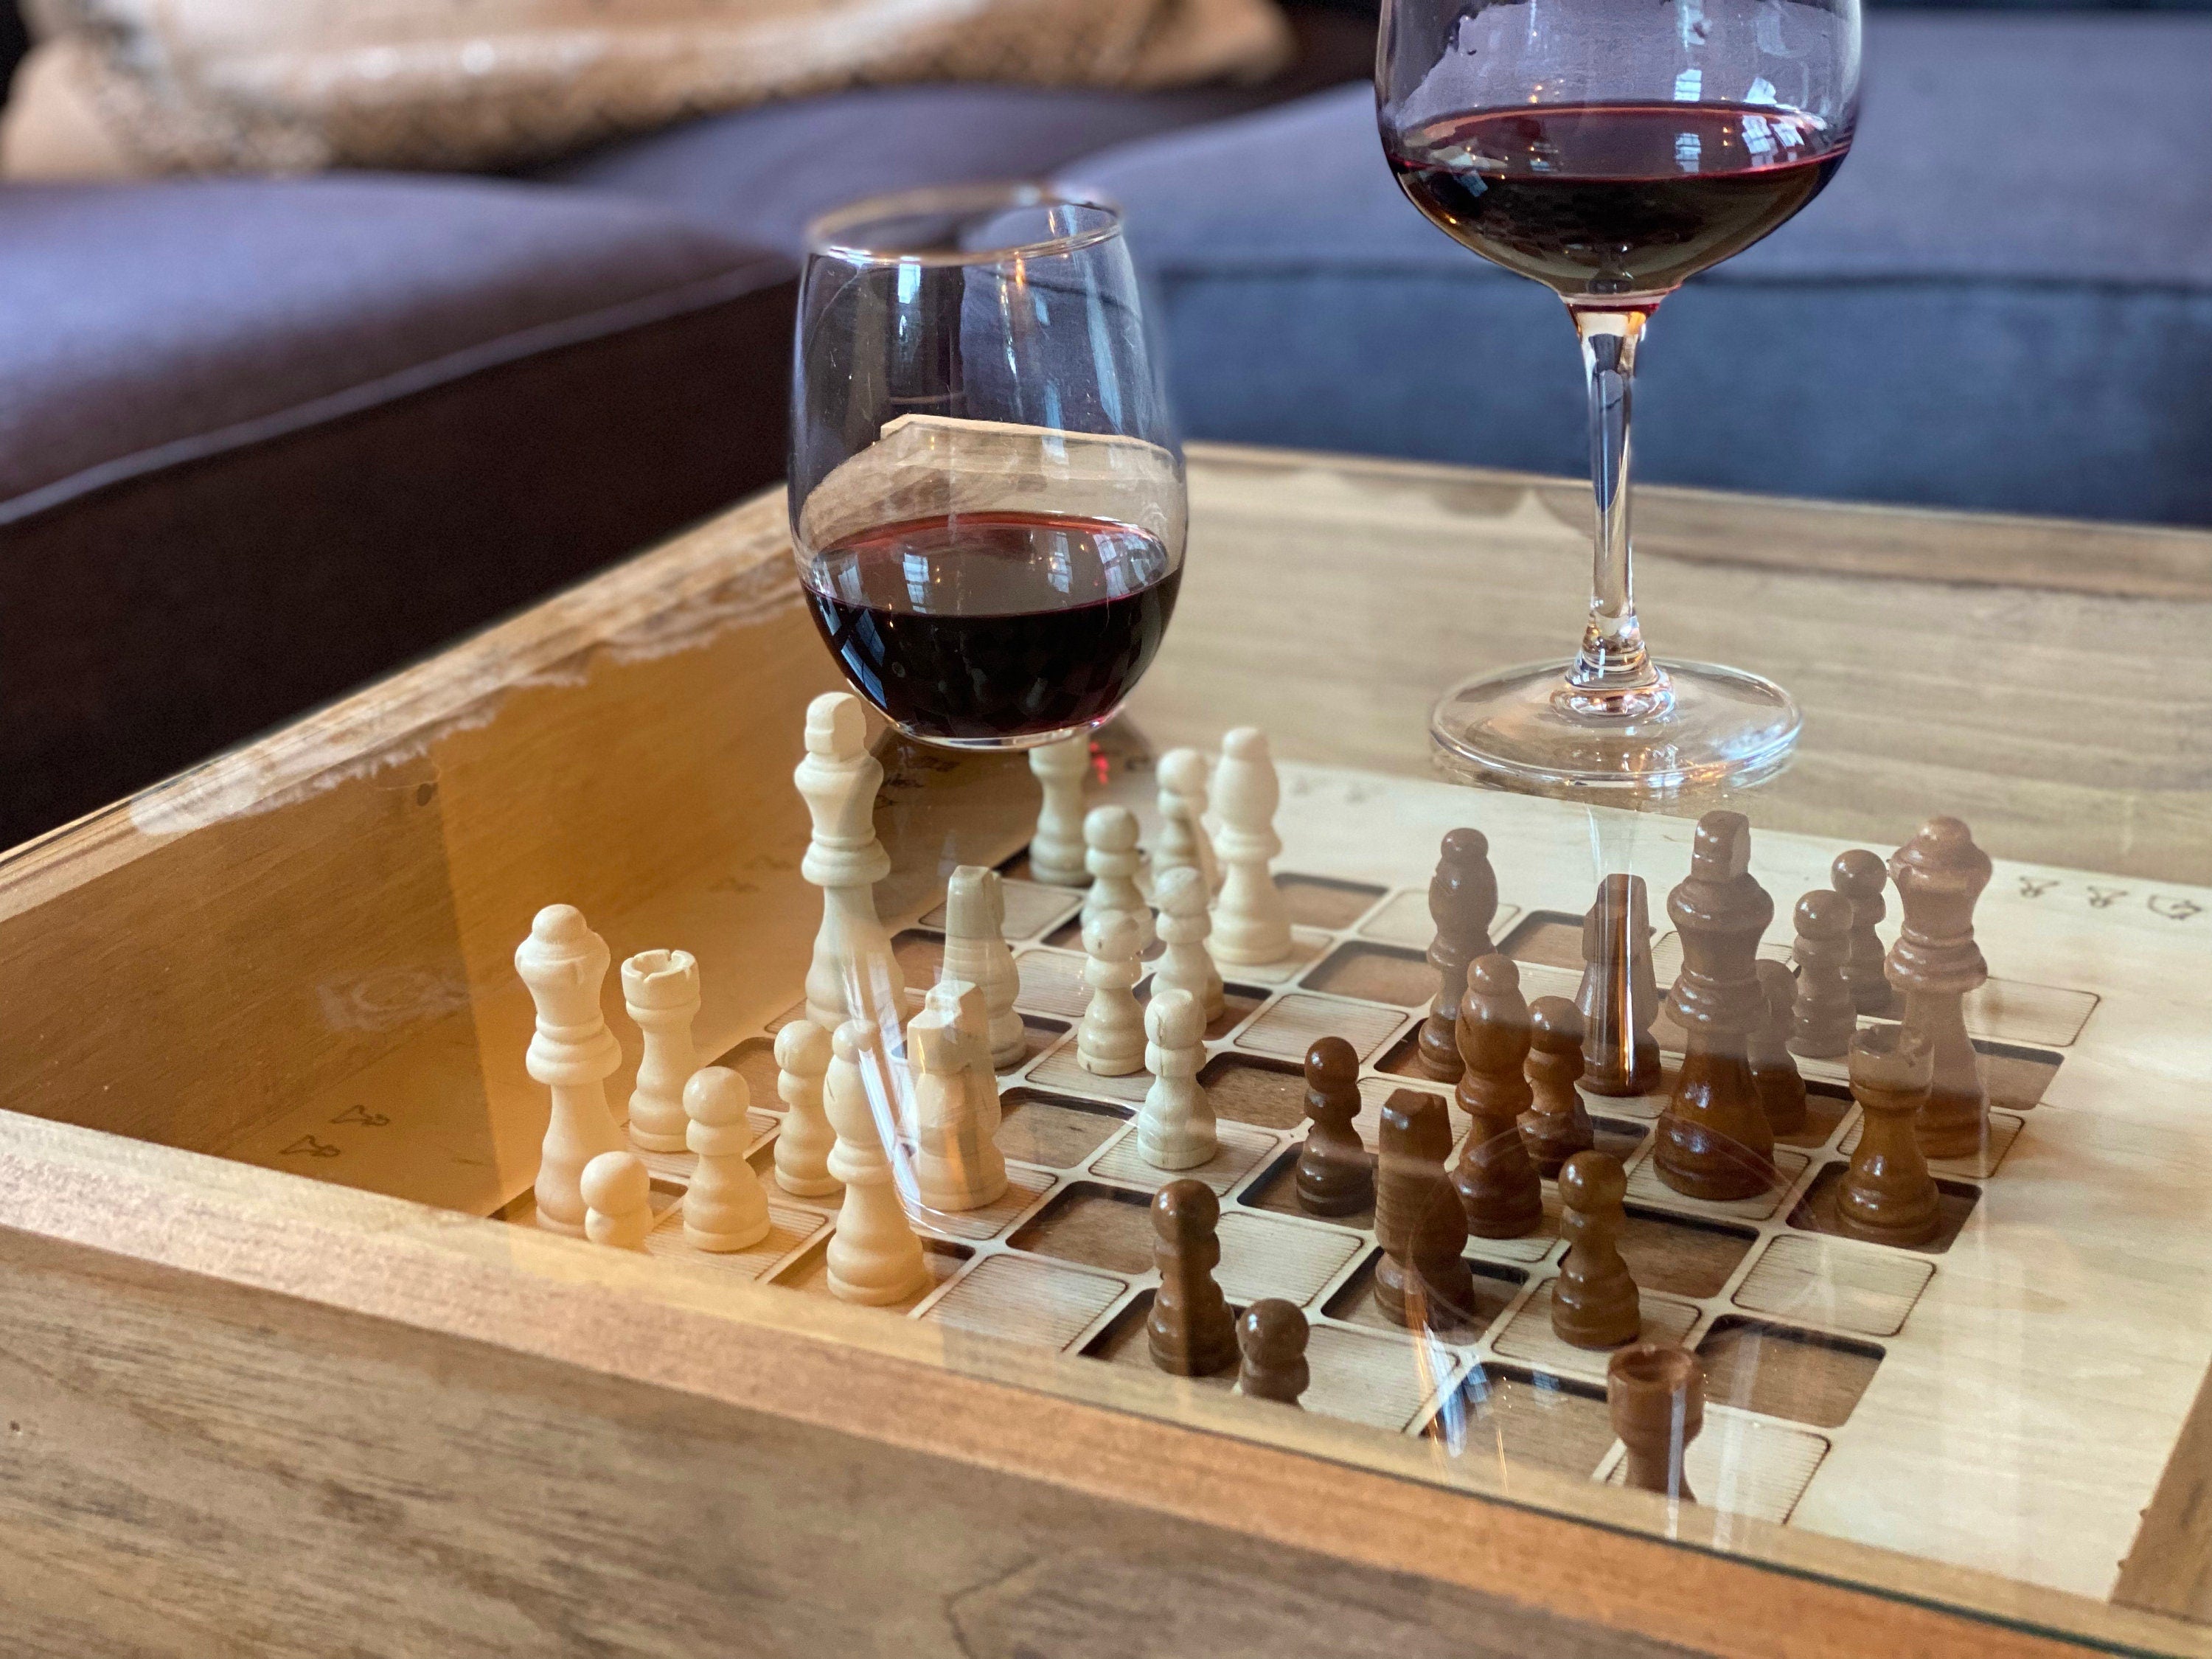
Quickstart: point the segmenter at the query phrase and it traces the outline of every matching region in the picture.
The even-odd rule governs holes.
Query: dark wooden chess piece
[[[1778,1136],[1793,1133],[1805,1127],[1808,1116],[1807,1089],[1788,1045],[1793,1022],[1797,983],[1786,963],[1761,958],[1755,965],[1765,1018],[1749,1036],[1747,1054],[1754,1085],[1770,1127]]]
[[[1167,1182],[1154,1197],[1151,1212],[1156,1239],[1154,1258],[1160,1280],[1148,1322],[1149,1346],[1154,1362],[1161,1370],[1185,1376],[1210,1376],[1237,1362],[1238,1352],[1233,1318],[1213,1275],[1221,1256],[1217,1234],[1219,1203],[1212,1188],[1193,1177]]]
[[[1519,1126],[1526,1151],[1542,1177],[1555,1178],[1568,1158],[1595,1146],[1594,1131],[1576,1084],[1583,1070],[1582,1020],[1573,1004],[1559,996],[1540,998],[1529,1006],[1531,1047],[1525,1070],[1534,1098],[1533,1107],[1520,1115]]]
[[[1850,901],[1852,911],[1851,947],[1844,974],[1858,1014],[1883,1015],[1892,1012],[1895,998],[1884,973],[1884,949],[1876,929],[1887,910],[1882,896],[1887,875],[1880,856],[1867,849],[1853,848],[1837,856],[1831,867],[1831,886]]]
[[[1803,894],[1794,910],[1795,935],[1794,953],[1798,967],[1791,1030],[1788,1046],[1791,1053],[1810,1058],[1833,1058],[1846,1054],[1856,1022],[1856,1004],[1846,978],[1850,951],[1851,904],[1844,896],[1826,888]]]
[[[1544,1218],[1540,1179],[1522,1139],[1519,1120],[1534,1097],[1523,1070],[1531,1046],[1530,1012],[1519,990],[1518,970],[1510,959],[1494,952],[1475,961],[1469,970],[1468,992],[1461,1005],[1458,1039],[1465,1066],[1455,1092],[1459,1106],[1473,1119],[1462,1157],[1451,1176],[1473,1235],[1490,1238],[1516,1237],[1534,1231]]]
[[[1687,1449],[1702,1430],[1703,1376],[1701,1363],[1685,1348],[1653,1344],[1640,1344],[1615,1352],[1607,1367],[1607,1395],[1613,1430],[1625,1448],[1624,1483],[1632,1488],[1660,1493],[1681,1501],[1695,1501],[1684,1472]]]
[[[1489,861],[1487,839],[1476,830],[1462,828],[1449,831],[1443,840],[1439,860],[1429,890],[1429,907],[1437,929],[1427,958],[1438,973],[1439,988],[1418,1038],[1416,1059],[1424,1073],[1439,1081],[1456,1082],[1463,1066],[1455,1040],[1455,1023],[1470,962],[1492,951],[1490,933],[1498,906],[1497,882]]]
[[[1852,1094],[1862,1109],[1862,1127],[1848,1171],[1836,1190],[1836,1219],[1845,1235],[1881,1243],[1908,1247],[1928,1243],[1942,1228],[1940,1193],[1915,1136],[1915,1120],[1927,1099],[1932,1067],[1930,1052],[1918,1034],[1901,1025],[1886,1024],[1859,1032],[1850,1047],[1849,1070]]]
[[[1648,1094],[1658,1087],[1662,1075],[1658,1047],[1650,1031],[1659,1006],[1652,963],[1645,885],[1640,878],[1617,873],[1604,878],[1583,925],[1582,947],[1585,967],[1576,1001],[1583,1022],[1585,1069],[1581,1085],[1589,1092],[1615,1097]]]
[[[1952,817],[1933,818],[1890,860],[1889,872],[1897,889],[1902,918],[1900,937],[1887,957],[1886,970],[1892,987],[1904,995],[1903,1023],[1920,1034],[1930,1049],[1929,1097],[1917,1122],[1919,1147],[1929,1158],[1972,1158],[1979,1155],[1987,1144],[1987,1103],[1976,1053],[1964,1027],[1962,998],[1987,981],[1988,967],[1973,938],[1972,910],[1992,873],[1991,860],[1974,843],[1966,825]]]
[[[1374,1177],[1371,1160],[1352,1122],[1361,1108],[1357,1052],[1343,1038],[1325,1036],[1309,1047],[1304,1066],[1306,1088],[1303,1111],[1311,1125],[1303,1143],[1295,1176],[1295,1192],[1300,1209],[1315,1216],[1336,1217],[1364,1211],[1374,1201]]]
[[[1618,1161],[1606,1152],[1582,1152],[1568,1160],[1558,1180],[1562,1206],[1561,1231],[1569,1244],[1553,1287],[1552,1321],[1555,1334],[1573,1346],[1588,1349],[1612,1347],[1638,1340],[1642,1328],[1638,1291],[1618,1246],[1625,1224],[1626,1176]]]
[[[1310,1334],[1307,1319],[1297,1305],[1279,1298],[1266,1298],[1252,1304],[1235,1322],[1241,1358],[1239,1388],[1244,1395],[1296,1407],[1311,1379],[1306,1353]]]
[[[1668,911],[1681,942],[1684,964],[1670,998],[1669,1011],[1686,1033],[1686,1050],[1668,1103],[1657,1126],[1653,1160],[1660,1177],[1676,1191],[1701,1200],[1729,1201],[1766,1191],[1778,1178],[1772,1160],[1773,1135],[1753,1080],[1747,1058],[1747,1036],[1765,1018],[1756,970],[1758,944],[1772,915],[1772,902],[1748,873],[1751,830],[1743,814],[1724,810],[1708,812],[1698,822],[1690,875],[1669,895]]]
[[[1463,1254],[1468,1234],[1464,1212],[1443,1167],[1453,1143],[1448,1106],[1441,1096],[1402,1088],[1393,1092],[1382,1109],[1378,1137],[1375,1232],[1384,1254],[1374,1271],[1374,1300],[1389,1316],[1413,1329],[1427,1323],[1446,1328],[1473,1320],[1473,1277]]]

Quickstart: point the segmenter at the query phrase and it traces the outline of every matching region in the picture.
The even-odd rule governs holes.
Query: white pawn
[[[1085,862],[1092,880],[1080,914],[1084,923],[1108,911],[1126,911],[1149,919],[1150,911],[1136,878],[1142,864],[1136,817],[1127,808],[1106,805],[1093,810],[1085,819]]]
[[[802,1017],[788,1023],[777,1032],[774,1053],[779,1068],[778,1093],[787,1109],[774,1147],[777,1183],[793,1195],[819,1197],[840,1193],[842,1185],[829,1170],[829,1157],[836,1139],[825,1112],[823,1095],[826,1075],[833,1057],[830,1033]]]
[[[1282,848],[1272,823],[1279,802],[1279,785],[1265,734],[1249,727],[1233,730],[1224,738],[1222,759],[1214,774],[1214,811],[1218,828],[1214,842],[1225,873],[1216,908],[1211,946],[1216,958],[1230,963],[1257,965],[1279,962],[1291,951],[1292,940],[1286,904],[1273,882],[1269,864]]]
[[[1139,1155],[1152,1166],[1166,1171],[1189,1169],[1210,1161],[1218,1149],[1216,1119],[1205,1088],[1197,1079],[1205,1058],[1202,1014],[1196,999],[1185,990],[1156,991],[1146,1012],[1146,1064],[1156,1076],[1145,1098],[1137,1124]]]
[[[1169,751],[1158,763],[1158,809],[1164,826],[1152,860],[1155,887],[1168,869],[1188,866],[1199,870],[1209,897],[1220,887],[1220,872],[1215,852],[1203,822],[1206,810],[1208,769],[1205,757],[1195,749],[1180,748]]]
[[[683,951],[650,951],[630,957],[622,964],[621,975],[627,1012],[644,1034],[644,1050],[628,1109],[630,1139],[638,1148],[671,1153],[685,1150],[688,1124],[682,1097],[687,1080],[697,1066],[690,1029],[701,1005],[700,975],[695,957]]]
[[[812,818],[812,835],[800,868],[805,880],[823,890],[823,913],[805,983],[807,1018],[829,1030],[852,1016],[896,1024],[904,1015],[904,982],[875,905],[872,885],[889,875],[891,863],[873,830],[873,809],[884,770],[866,751],[864,705],[850,693],[828,693],[809,704],[805,732],[806,755],[793,775]]]
[[[868,1095],[869,1074],[879,1088],[889,1086],[880,1030],[872,1022],[855,1019],[840,1025],[833,1037],[833,1056],[825,1089],[828,1115],[838,1138],[829,1160],[830,1171],[845,1184],[844,1196],[827,1253],[830,1289],[842,1300],[871,1304],[896,1303],[926,1288],[929,1277],[919,1242],[905,1214]]]
[[[585,1234],[586,1206],[579,1184],[585,1168],[596,1156],[622,1149],[624,1142],[606,1097],[605,1081],[621,1066],[621,1048],[601,1012],[600,994],[611,957],[608,948],[574,907],[558,903],[540,910],[514,957],[517,970],[532,994],[537,1010],[536,1030],[526,1059],[529,1076],[550,1090],[551,1109],[533,1192],[538,1224],[574,1237]]]
[[[908,1029],[909,1057],[915,1067],[915,1180],[919,1200],[928,1209],[949,1212],[981,1208],[1003,1195],[1008,1184],[1005,1163],[994,1140],[998,1116],[996,1090],[982,1036],[988,1016],[978,988],[958,981],[940,981]]]
[[[946,904],[946,929],[941,978],[976,985],[984,997],[991,1064],[997,1070],[1018,1066],[1027,1054],[1027,1031],[1015,1007],[1018,989],[1018,972],[1011,950],[1004,939],[1004,889],[998,872],[981,866],[963,865],[951,872]]]
[[[1141,973],[1141,955],[1151,933],[1148,918],[1117,909],[1091,918],[1083,925],[1082,938],[1088,957],[1084,976],[1092,991],[1078,1030],[1077,1056],[1079,1066],[1094,1074],[1115,1078],[1142,1070],[1145,1043],[1142,1011],[1133,993]]]
[[[1222,1016],[1225,1007],[1223,978],[1205,944],[1212,927],[1204,878],[1197,869],[1186,866],[1169,871],[1157,881],[1154,896],[1160,906],[1157,933],[1167,948],[1154,968],[1152,994],[1155,1000],[1165,990],[1187,991],[1198,1000],[1207,1024]]]
[[[720,1066],[696,1070],[684,1087],[681,1103],[689,1120],[686,1141],[698,1158],[681,1208],[685,1241],[696,1249],[716,1253],[742,1250],[767,1238],[772,1225],[765,1189],[745,1157],[751,1141],[749,1086],[738,1073]]]
[[[1042,788],[1042,802],[1029,850],[1030,874],[1039,882],[1079,887],[1091,880],[1085,866],[1083,830],[1085,785],[1090,769],[1089,738],[1079,736],[1030,750],[1029,765]]]
[[[650,1202],[650,1176],[646,1166],[635,1154],[622,1149],[598,1154],[584,1169],[579,1184],[586,1207],[584,1233],[592,1243],[641,1252],[655,1222]]]

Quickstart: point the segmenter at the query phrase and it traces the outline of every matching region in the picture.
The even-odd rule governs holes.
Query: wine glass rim
[[[817,216],[805,225],[805,235],[810,253],[867,265],[961,266],[1066,254],[1119,236],[1123,219],[1119,205],[1095,193],[1069,191],[1034,181],[927,187],[866,198]],[[913,250],[872,247],[849,234],[856,227],[887,220],[939,214],[1058,206],[1087,209],[1104,216],[1103,222],[1038,240],[970,249]]]

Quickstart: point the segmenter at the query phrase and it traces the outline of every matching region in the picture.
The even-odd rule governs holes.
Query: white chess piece
[[[1195,867],[1185,866],[1168,871],[1156,883],[1154,896],[1160,907],[1157,933],[1167,947],[1153,969],[1152,995],[1156,999],[1165,990],[1184,990],[1198,1000],[1208,1025],[1226,1010],[1223,979],[1206,945],[1212,925],[1204,878]]]
[[[580,1193],[586,1207],[583,1232],[592,1243],[641,1252],[656,1221],[650,1205],[650,1174],[637,1155],[623,1149],[599,1154],[586,1165],[580,1180]]]
[[[1015,1007],[1018,989],[1018,973],[1012,951],[1004,939],[1004,889],[998,872],[981,866],[963,865],[951,872],[946,903],[946,931],[941,977],[973,984],[981,991],[986,1003],[990,1059],[994,1068],[1005,1069],[1018,1065],[1027,1054],[1027,1031]]]
[[[994,1140],[998,1118],[995,1079],[991,1072],[984,1036],[988,1018],[979,988],[957,981],[940,981],[908,1028],[908,1052],[915,1073],[915,1181],[920,1202],[931,1210],[954,1212],[980,1208],[1001,1197],[1008,1187],[1005,1163]]]
[[[905,1013],[903,979],[875,908],[872,885],[890,874],[890,860],[874,833],[872,815],[884,771],[866,749],[866,720],[862,702],[848,692],[819,696],[809,705],[805,732],[806,756],[794,771],[794,781],[811,815],[812,835],[800,868],[805,879],[823,890],[824,908],[805,985],[807,1018],[829,1030],[849,1018],[866,1018],[896,1027]]]
[[[558,903],[540,910],[514,957],[517,971],[530,990],[537,1009],[536,1030],[526,1059],[529,1076],[551,1091],[551,1109],[533,1193],[538,1225],[576,1237],[585,1233],[586,1206],[579,1184],[585,1168],[596,1156],[623,1148],[623,1139],[606,1098],[605,1080],[621,1066],[621,1048],[601,1012],[600,993],[611,958],[608,948],[574,907]]]
[[[1149,909],[1137,879],[1143,859],[1138,848],[1139,828],[1135,816],[1125,806],[1106,805],[1094,809],[1084,820],[1086,866],[1092,878],[1080,915],[1084,923],[1107,911],[1125,911],[1149,917]]]
[[[1137,1138],[1140,1156],[1152,1166],[1166,1171],[1189,1169],[1210,1161],[1218,1149],[1216,1119],[1206,1091],[1197,1078],[1205,1059],[1202,1013],[1196,999],[1185,990],[1155,991],[1146,1013],[1146,1065],[1155,1075],[1139,1116]]]
[[[855,1019],[840,1025],[833,1036],[833,1055],[825,1090],[828,1115],[838,1138],[829,1160],[830,1171],[844,1183],[845,1194],[827,1253],[830,1289],[842,1300],[871,1304],[896,1303],[926,1288],[929,1278],[920,1243],[905,1214],[868,1095],[870,1073],[878,1087],[889,1086],[880,1030],[872,1022]]]
[[[1158,807],[1163,827],[1152,860],[1155,889],[1166,871],[1177,867],[1194,867],[1200,872],[1209,897],[1220,888],[1220,871],[1213,847],[1203,823],[1207,804],[1208,768],[1205,757],[1196,749],[1178,748],[1165,754],[1158,764]]]
[[[1028,763],[1042,788],[1042,802],[1029,850],[1030,874],[1040,883],[1080,887],[1091,879],[1085,866],[1083,830],[1085,785],[1090,771],[1090,741],[1085,735],[1030,749]]]
[[[786,1191],[798,1196],[827,1196],[842,1191],[842,1183],[829,1172],[829,1158],[836,1140],[824,1109],[824,1084],[833,1055],[830,1033],[803,1017],[789,1022],[776,1034],[774,1054],[779,1068],[778,1093],[787,1109],[774,1148],[777,1182]]]
[[[1279,786],[1266,736],[1255,727],[1231,730],[1224,738],[1222,759],[1214,774],[1214,811],[1218,826],[1214,845],[1224,867],[1224,879],[1215,909],[1211,949],[1217,959],[1234,964],[1260,965],[1279,962],[1291,951],[1292,939],[1285,902],[1273,883],[1269,863],[1282,849],[1272,823],[1279,802]]]
[[[720,1066],[697,1069],[684,1086],[681,1103],[688,1117],[687,1144],[698,1158],[682,1205],[683,1229],[687,1243],[702,1251],[719,1253],[744,1249],[766,1239],[773,1227],[766,1193],[746,1157],[751,1140],[749,1085],[737,1072]]]
[[[1144,1052],[1143,1014],[1133,990],[1142,973],[1140,957],[1150,936],[1149,915],[1115,910],[1091,918],[1083,925],[1082,938],[1089,958],[1084,975],[1092,992],[1078,1029],[1077,1054],[1079,1066],[1093,1074],[1111,1077],[1132,1074],[1142,1069]]]
[[[622,964],[621,977],[627,1012],[644,1034],[643,1054],[629,1103],[629,1135],[633,1145],[647,1151],[670,1152],[685,1150],[688,1125],[682,1093],[697,1063],[690,1030],[701,1004],[699,969],[694,957],[683,951],[648,951],[629,958]]]

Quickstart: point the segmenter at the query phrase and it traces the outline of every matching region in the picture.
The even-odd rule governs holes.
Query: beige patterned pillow
[[[1289,32],[1273,0],[29,0],[37,46],[19,73],[0,144],[0,167],[13,178],[223,171],[298,172],[335,167],[478,168],[516,164],[701,113],[858,82],[957,79],[1143,88],[1267,72],[1287,55]]]

